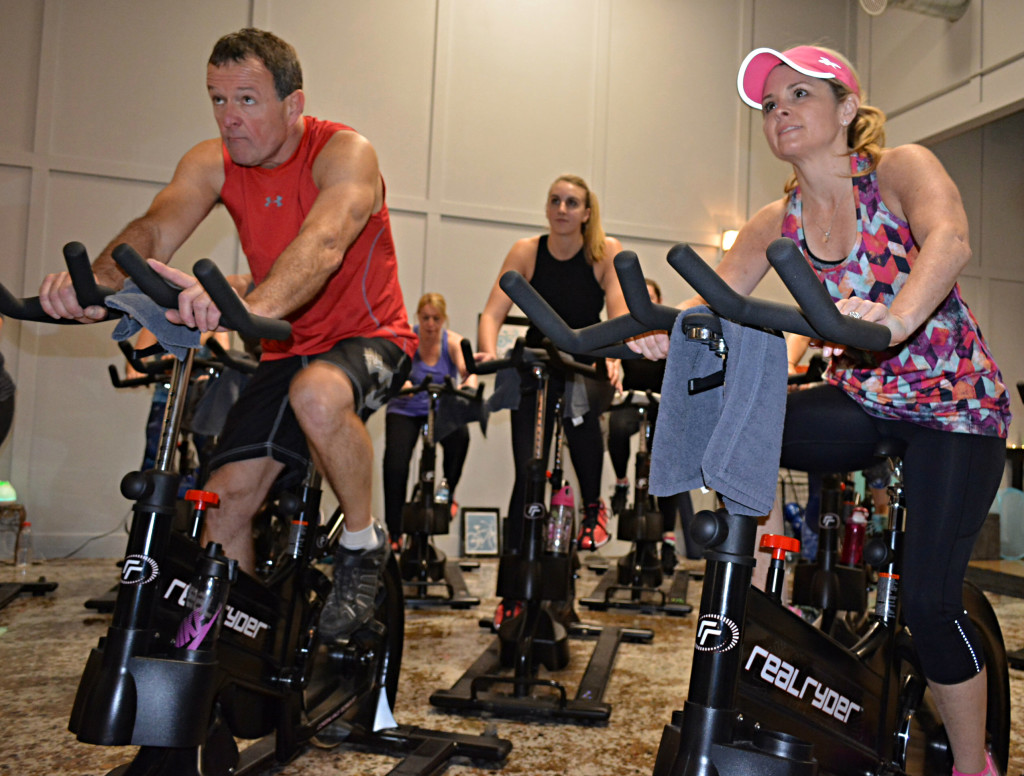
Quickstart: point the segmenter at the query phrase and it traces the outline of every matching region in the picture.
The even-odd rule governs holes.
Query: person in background
[[[616,478],[614,493],[610,501],[612,512],[619,516],[626,509],[630,485],[628,470],[630,459],[630,439],[639,429],[639,412],[634,409],[617,409],[608,413],[608,451]],[[700,549],[689,539],[689,527],[693,517],[691,495],[687,492],[667,497],[658,497],[657,504],[663,519],[661,557],[663,571],[667,574],[672,572],[677,562],[677,545],[675,530],[678,516],[685,543],[687,558],[701,558]],[[622,389],[660,393],[666,365],[663,360],[627,359],[622,361]],[[659,285],[653,279],[645,279],[651,302],[661,305],[662,297]],[[655,423],[651,422],[651,434],[653,439]]]
[[[548,233],[518,240],[507,254],[497,277],[511,270],[518,271],[573,329],[598,322],[605,307],[610,318],[628,312],[611,260],[623,249],[618,240],[603,233],[597,197],[581,177],[561,174],[549,187],[545,211],[549,226]],[[604,447],[599,417],[604,408],[592,406],[586,414],[565,424],[565,433],[584,508],[578,540],[580,548],[593,551],[610,540],[600,492]],[[532,454],[536,391],[526,386],[517,407],[512,410],[511,433],[516,476],[508,512],[508,547],[519,548],[523,534],[527,466]],[[498,332],[513,303],[495,281],[479,321],[477,361],[497,358]],[[545,455],[550,446],[555,400],[565,391],[561,375],[553,375],[548,396],[548,425],[544,447]],[[612,385],[621,385],[618,375],[619,361],[613,360],[606,363]],[[531,325],[526,338],[528,346],[538,347],[543,339],[539,331]]]
[[[411,456],[428,415],[429,396],[422,392],[411,396],[399,396],[390,400],[387,405],[383,473],[386,524],[390,535],[393,549],[400,549],[402,532],[402,508],[406,500]],[[445,297],[438,293],[426,293],[419,299],[416,314],[418,323],[414,328],[420,340],[405,387],[419,386],[425,379],[441,384],[449,378],[458,386],[476,387],[477,377],[468,373],[461,348],[462,336],[447,328],[448,317]],[[454,506],[454,491],[460,479],[470,442],[469,428],[463,423],[458,423],[445,436],[437,438],[443,452],[443,480],[439,487],[448,491],[440,494]],[[435,427],[442,427],[440,410],[435,420]]]
[[[782,198],[763,207],[745,226],[716,271],[737,293],[750,294],[769,268],[765,248],[780,235],[796,242],[843,314],[884,325],[891,331],[890,347],[880,352],[855,351],[826,342],[822,354],[831,360],[825,384],[788,394],[780,465],[816,473],[862,470],[875,463],[874,450],[879,438],[894,438],[906,444],[903,458],[908,518],[901,592],[904,619],[913,633],[920,662],[949,737],[956,774],[997,774],[997,769],[985,747],[986,671],[977,633],[965,612],[961,593],[968,560],[1003,475],[1010,400],[1004,381],[956,280],[971,258],[967,219],[957,187],[933,153],[919,145],[884,147],[884,114],[867,103],[857,74],[841,53],[815,46],[800,46],[781,52],[765,48],[753,50],[741,64],[737,82],[742,100],[762,113],[763,132],[773,154],[793,167]],[[651,333],[630,344],[649,357],[665,357],[668,343],[665,334]],[[769,528],[779,533],[782,517],[773,514]]]

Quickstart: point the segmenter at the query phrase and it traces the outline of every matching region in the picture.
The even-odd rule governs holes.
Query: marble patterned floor
[[[650,628],[656,634],[651,644],[622,644],[604,699],[612,704],[611,720],[605,725],[584,725],[451,715],[431,708],[428,698],[434,690],[450,687],[493,638],[476,623],[494,612],[494,563],[486,560],[479,570],[465,573],[470,592],[483,598],[482,606],[466,610],[408,611],[406,623],[406,647],[395,716],[399,723],[476,734],[491,730],[513,742],[513,752],[499,772],[511,776],[621,776],[651,774],[662,729],[672,710],[683,705],[696,617],[668,617],[617,611],[596,613],[580,608],[584,621]],[[80,744],[67,729],[67,718],[86,655],[106,629],[110,617],[85,609],[83,601],[106,591],[118,579],[112,560],[51,561],[31,571],[59,584],[57,591],[42,597],[19,597],[0,612],[0,774],[15,776],[100,776],[129,758],[131,749],[107,749]],[[346,750],[313,750],[272,772],[281,776],[322,776],[328,774],[386,775],[398,760]],[[1011,671],[1014,728],[1009,774],[1024,775],[1024,671]],[[992,595],[1009,648],[1024,648],[1024,600]],[[563,673],[566,684],[574,687],[588,659],[593,642],[572,641],[572,666]],[[493,774],[495,770],[458,762],[447,771],[454,776]],[[587,594],[600,578],[584,569],[578,590]],[[693,583],[687,600],[698,602],[700,583]],[[0,568],[9,577],[11,568]]]

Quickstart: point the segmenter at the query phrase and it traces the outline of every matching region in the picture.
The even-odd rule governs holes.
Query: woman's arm
[[[496,358],[498,332],[512,306],[512,301],[501,288],[498,281],[507,271],[514,270],[523,275],[527,280],[531,279],[535,266],[539,237],[520,239],[515,243],[505,258],[497,279],[492,287],[478,324],[478,360],[488,360]]]
[[[449,329],[448,332],[448,344],[449,356],[457,369],[461,380],[460,387],[476,388],[478,381],[477,375],[469,373],[462,351],[461,343],[464,338],[459,334]]]

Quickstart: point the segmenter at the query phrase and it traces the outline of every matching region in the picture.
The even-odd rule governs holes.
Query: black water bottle
[[[185,659],[196,659],[213,651],[222,624],[232,582],[237,578],[237,562],[223,556],[220,544],[210,542],[197,561],[196,572],[186,596],[186,608],[190,611],[181,622],[175,638],[175,647],[184,653]]]

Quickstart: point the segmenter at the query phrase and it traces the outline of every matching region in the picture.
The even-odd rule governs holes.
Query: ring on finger
[[[848,316],[856,319],[860,319],[861,318],[861,314],[859,312],[855,311],[851,311],[846,313],[844,313]]]

